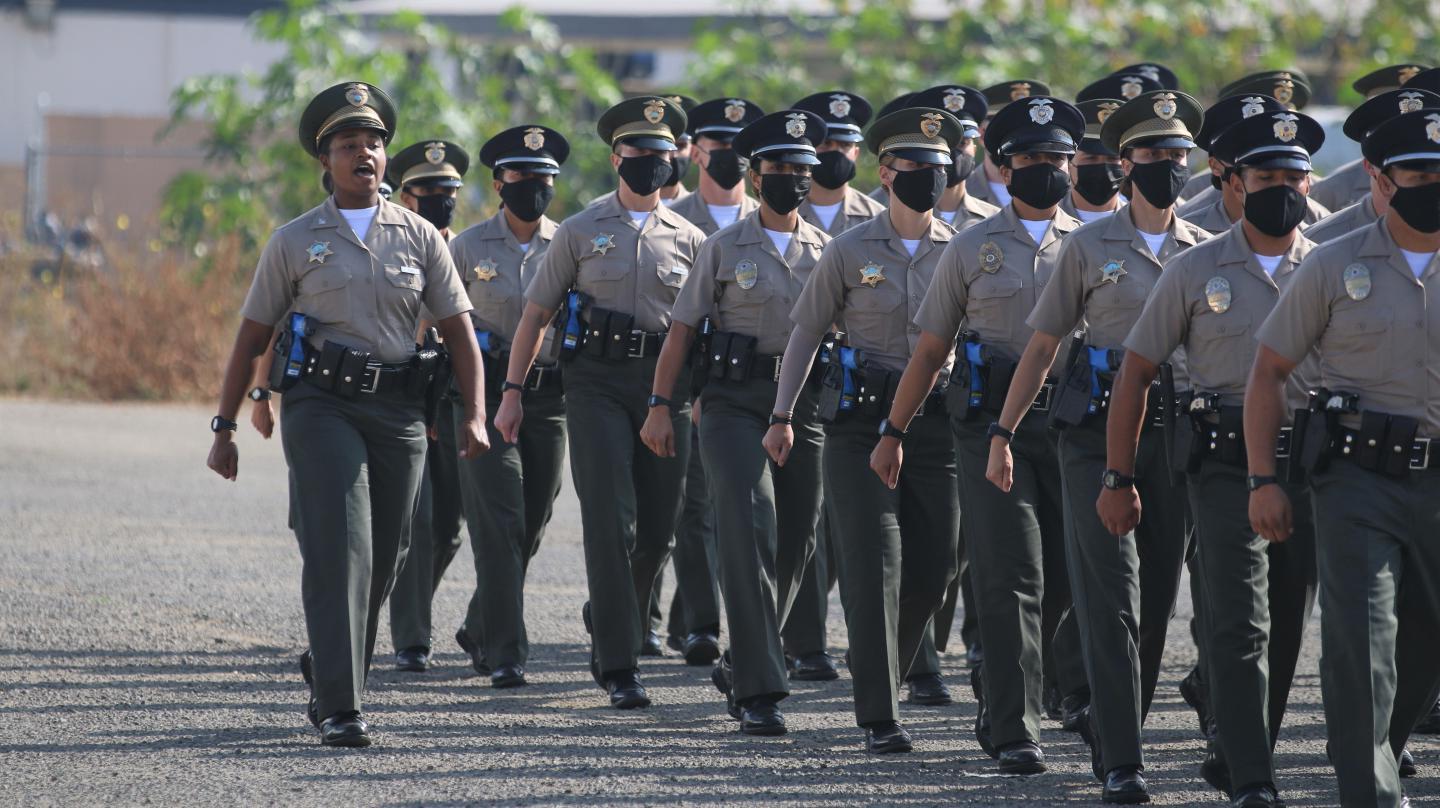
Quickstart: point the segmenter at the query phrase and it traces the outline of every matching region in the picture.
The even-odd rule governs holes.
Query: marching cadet
[[[670,176],[675,133],[685,130],[686,116],[676,103],[651,95],[622,101],[605,112],[597,123],[597,135],[611,147],[611,162],[620,179],[614,199],[588,207],[559,224],[539,270],[526,288],[526,305],[516,328],[495,427],[508,444],[519,440],[524,408],[521,394],[542,344],[542,333],[562,304],[566,310],[562,356],[572,357],[565,369],[566,417],[574,482],[580,503],[590,599],[582,614],[592,637],[591,672],[617,709],[645,707],[651,702],[639,678],[638,659],[652,586],[667,555],[682,503],[689,448],[688,374],[678,385],[675,400],[646,396],[673,302],[705,235],[659,201],[659,190]],[[676,435],[677,456],[660,459],[639,445],[637,433],[649,407],[669,409]]]
[[[390,597],[390,620],[396,670],[421,673],[429,668],[432,643],[432,606],[435,589],[463,542],[460,532],[461,509],[456,439],[452,401],[449,395],[441,397],[435,420],[436,439],[427,441],[427,454],[410,546]],[[400,191],[395,200],[436,227],[448,244],[454,236],[450,228],[463,179],[471,161],[463,148],[449,141],[430,139],[415,143],[391,157],[387,173],[392,187]]]
[[[672,173],[661,187],[660,196],[661,203],[669,206],[692,194],[682,183],[691,165],[690,153],[691,149],[691,141],[688,133],[676,133],[675,142],[678,151],[671,157]],[[687,113],[699,103],[690,96],[678,94],[661,95],[661,97],[674,103]],[[589,201],[586,207],[609,201],[615,195],[615,191],[609,191]],[[657,640],[655,656],[662,654]],[[659,619],[658,608],[656,604],[654,618]]]
[[[1305,207],[1301,187],[1324,138],[1323,127],[1306,115],[1284,111],[1253,116],[1222,131],[1214,145],[1234,159],[1227,183],[1237,185],[1244,200],[1244,218],[1230,230],[1170,260],[1125,343],[1126,353],[1110,397],[1107,431],[1107,466],[1134,477],[1136,449],[1141,439],[1148,390],[1165,358],[1183,347],[1193,398],[1173,430],[1179,435],[1172,447],[1171,470],[1187,475],[1205,613],[1199,624],[1204,635],[1206,674],[1219,754],[1208,757],[1201,774],[1238,806],[1268,808],[1279,804],[1272,752],[1280,727],[1315,590],[1314,540],[1307,491],[1294,477],[1283,485],[1300,504],[1296,535],[1274,545],[1253,533],[1246,515],[1243,395],[1255,349],[1251,330],[1266,317],[1313,245],[1298,229]],[[1129,534],[1140,520],[1144,504],[1134,486],[1101,490],[1096,507],[1101,520],[1114,535]],[[1292,407],[1303,405],[1307,385],[1297,377],[1287,392]]]
[[[929,621],[941,604],[956,564],[958,507],[954,453],[939,391],[926,402],[928,415],[910,425],[915,438],[910,465],[894,490],[880,483],[866,468],[876,435],[897,433],[884,418],[897,381],[918,336],[918,327],[908,326],[953,230],[933,217],[932,210],[945,188],[945,168],[963,135],[959,121],[938,109],[907,108],[878,119],[867,134],[867,148],[879,158],[881,181],[893,197],[886,212],[841,234],[828,245],[806,283],[791,314],[794,326],[784,354],[771,425],[763,443],[771,459],[784,468],[796,439],[792,424],[804,383],[823,336],[834,324],[845,332],[845,344],[833,347],[819,395],[818,416],[826,423],[823,468],[840,589],[847,622],[857,724],[865,728],[870,753],[910,752],[911,738],[898,722],[897,684],[908,673]]]
[[[729,623],[730,648],[717,663],[712,677],[744,734],[777,735],[787,731],[777,703],[790,692],[780,633],[813,547],[820,502],[820,460],[823,432],[815,416],[815,388],[807,383],[790,423],[800,438],[783,467],[772,464],[760,443],[769,425],[780,361],[790,330],[789,310],[829,239],[821,229],[802,220],[796,211],[809,190],[811,167],[820,164],[815,148],[826,139],[826,123],[816,114],[791,109],[762,117],[737,134],[732,147],[748,164],[749,184],[761,199],[759,209],[706,240],[672,313],[672,325],[656,369],[653,396],[669,397],[704,320],[710,319],[703,370],[711,377],[702,394],[704,413],[698,428],[716,516],[716,552]],[[669,419],[653,409],[641,432],[642,440],[660,457],[673,455],[675,438]]]
[[[712,664],[719,656],[720,615],[714,548],[714,514],[708,499],[708,487],[698,444],[698,431],[692,429],[684,506],[677,531],[672,561],[676,576],[669,628],[671,646],[682,653],[688,665]],[[743,160],[731,147],[732,140],[743,128],[763,116],[763,110],[745,99],[725,98],[698,103],[688,114],[689,131],[693,137],[691,156],[702,171],[697,191],[671,208],[708,236],[755,211],[757,203],[745,193]]]
[[[1310,415],[1317,428],[1304,430],[1300,454],[1313,494],[1322,618],[1320,670],[1330,758],[1337,774],[1340,803],[1349,806],[1405,805],[1396,759],[1413,726],[1433,706],[1440,665],[1434,642],[1440,627],[1440,552],[1433,539],[1440,526],[1435,505],[1440,492],[1436,455],[1428,449],[1440,435],[1440,400],[1427,389],[1440,368],[1434,334],[1440,331],[1440,305],[1431,305],[1440,274],[1435,257],[1440,247],[1440,109],[1426,108],[1389,119],[1364,139],[1363,156],[1379,174],[1378,190],[1390,207],[1378,221],[1312,250],[1256,334],[1260,345],[1244,399],[1250,522],[1263,539],[1285,542],[1295,532],[1295,506],[1278,480],[1273,452],[1284,416],[1286,379],[1312,351],[1318,352],[1320,393]]]
[[[1371,178],[1361,158],[1342,165],[1323,179],[1315,182],[1309,195],[1330,210],[1337,212],[1357,202],[1371,191]],[[1366,100],[1398,90],[1412,78],[1429,68],[1424,65],[1409,63],[1378,68],[1353,81],[1352,88]],[[1316,240],[1308,232],[1306,237]]]
[[[326,746],[368,746],[372,740],[360,709],[381,606],[404,559],[425,457],[426,397],[437,373],[438,353],[415,350],[422,305],[434,315],[449,347],[464,404],[461,457],[475,457],[489,448],[481,425],[485,416],[477,347],[465,313],[471,309],[444,242],[436,228],[401,206],[382,201],[377,190],[386,168],[385,146],[395,128],[394,104],[379,87],[348,81],[321,92],[306,107],[299,125],[300,144],[331,173],[336,192],[324,203],[278,229],[267,244],[242,311],[243,319],[225,373],[208,465],[225,479],[236,479],[239,453],[231,434],[254,359],[269,346],[274,325],[285,317],[305,359],[286,364],[282,435],[292,488],[295,528],[303,560],[302,593],[310,650],[301,656],[301,671],[312,691],[307,712]]]
[[[1052,91],[1046,83],[1032,79],[1022,79],[1001,82],[985,88],[982,92],[988,106],[986,123],[1005,106],[1012,102],[1032,96],[1052,96]],[[999,167],[992,162],[992,157],[988,152],[983,155],[980,171],[973,172],[967,180],[967,188],[970,196],[1001,208],[1008,206],[1010,198],[1000,174]],[[980,127],[983,138],[984,125]]]
[[[1109,151],[1098,138],[1103,119],[1123,105],[1124,100],[1107,98],[1090,98],[1074,104],[1084,117],[1086,124],[1085,136],[1077,145],[1076,153],[1070,162],[1071,190],[1061,204],[1061,211],[1085,224],[1107,216],[1122,208],[1125,202],[1119,191],[1125,177],[1119,155]]]
[[[974,88],[962,85],[941,85],[913,94],[906,106],[939,108],[951,113],[962,125],[963,137],[950,165],[946,166],[946,188],[935,208],[934,215],[959,232],[997,213],[1000,207],[969,195],[966,181],[976,168],[976,155],[981,134],[978,123],[986,120],[988,105],[983,94]]]
[[[799,209],[799,216],[832,236],[837,235],[852,226],[870,219],[884,210],[884,205],[854,189],[850,184],[855,176],[863,137],[862,130],[872,118],[872,107],[864,97],[844,90],[833,90],[809,95],[793,104],[794,109],[818,114],[827,124],[827,136],[816,152],[820,162],[811,172],[813,187]]]
[[[1387,120],[1400,114],[1424,108],[1440,108],[1440,95],[1418,89],[1397,89],[1372,96],[1348,116],[1343,127],[1344,135],[1362,145],[1366,136]],[[1352,204],[1315,224],[1306,231],[1306,237],[1317,244],[1326,243],[1377,221],[1388,210],[1384,197],[1374,192],[1379,182],[1376,170],[1367,164],[1363,157],[1356,162],[1369,185],[1367,191]],[[1338,172],[1326,180],[1339,176]]]
[[[1058,207],[1069,187],[1051,178],[1067,175],[1064,167],[1084,133],[1085,121],[1078,109],[1059,99],[1036,96],[1004,108],[988,125],[985,140],[1013,193],[1011,205],[955,237],[944,251],[914,322],[922,329],[888,413],[891,426],[904,432],[953,351],[962,368],[951,380],[948,401],[963,491],[984,484],[991,436],[998,434],[982,415],[997,415],[1004,400],[1009,376],[1030,335],[1023,322],[1053,271],[1063,237],[1080,224]],[[1003,774],[1033,774],[1046,770],[1039,742],[1043,657],[1068,598],[1064,557],[1062,496],[1054,445],[1041,424],[1032,423],[1016,437],[1017,483],[1009,496],[969,496],[963,504],[971,538],[967,551],[977,589],[989,736],[981,739]],[[871,456],[871,468],[891,488],[901,475],[904,448],[898,436],[881,437]],[[1035,407],[1044,412],[1049,396],[1041,396]],[[1038,174],[1048,178],[1039,184],[1027,179]]]
[[[1034,331],[1016,368],[991,446],[986,478],[1006,492],[1013,487],[1014,465],[1008,439],[1032,407],[1064,337],[1087,325],[1083,343],[1076,339],[1051,405],[1050,420],[1063,428],[1058,445],[1067,509],[1067,551],[1075,616],[1080,625],[1091,696],[1089,720],[1079,726],[1092,748],[1092,766],[1106,802],[1144,802],[1150,798],[1142,775],[1141,727],[1153,694],[1186,550],[1182,486],[1171,485],[1159,429],[1149,429],[1141,441],[1138,470],[1134,478],[1105,467],[1104,394],[1118,368],[1118,350],[1169,257],[1206,239],[1205,232],[1175,216],[1173,205],[1189,174],[1186,159],[1203,116],[1198,102],[1183,93],[1164,90],[1141,94],[1111,114],[1101,128],[1101,140],[1124,159],[1134,196],[1121,212],[1077,229],[1065,238],[1056,267],[1027,322]],[[1138,481],[1154,516],[1118,540],[1096,516],[1093,500],[1096,484],[1122,488]],[[1035,178],[1036,185],[1062,184],[1062,179]]]
[[[1206,152],[1208,170],[1197,173],[1186,185],[1182,194],[1187,201],[1179,206],[1180,215],[1185,219],[1185,212],[1197,213],[1213,205],[1225,186],[1226,166],[1211,153],[1210,144],[1214,137],[1227,128],[1242,120],[1263,113],[1285,111],[1286,107],[1270,95],[1261,93],[1224,97],[1205,110],[1204,123],[1194,139],[1198,148]]]
[[[530,560],[538,550],[561,486],[565,453],[565,401],[552,337],[549,348],[526,377],[520,396],[526,411],[516,441],[505,441],[493,423],[487,424],[493,451],[460,464],[461,489],[476,574],[476,587],[457,637],[478,673],[489,676],[493,688],[524,686],[529,647],[524,617],[524,585]],[[568,140],[549,128],[531,124],[507,129],[488,140],[480,149],[480,162],[488,168],[502,207],[494,216],[467,229],[451,242],[451,251],[474,306],[472,320],[486,369],[487,413],[498,412],[510,353],[507,337],[515,332],[524,307],[523,291],[542,263],[558,226],[545,214],[555,195],[555,179],[569,154]]]
[[[907,92],[893,98],[884,105],[875,116],[876,120],[886,117],[892,113],[909,106],[909,100],[913,94]],[[889,200],[889,194],[883,183],[870,192],[869,196],[874,200],[888,206]]]

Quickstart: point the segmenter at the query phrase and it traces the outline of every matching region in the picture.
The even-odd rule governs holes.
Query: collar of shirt
[[[1067,235],[1078,227],[1080,222],[1058,207],[1040,243],[1036,244],[1012,205],[1005,205],[998,215],[992,215],[988,220],[987,230],[992,233],[999,232],[1009,232],[1022,243],[1034,248],[1037,252],[1063,236]]]
[[[1127,242],[1138,255],[1149,258],[1156,266],[1161,266],[1170,256],[1195,244],[1199,241],[1192,229],[1193,225],[1177,216],[1172,216],[1166,239],[1159,255],[1153,255],[1148,245],[1133,221],[1133,206],[1127,206],[1104,220],[1104,229],[1103,240]]]
[[[1357,258],[1376,258],[1414,283],[1421,286],[1423,278],[1436,273],[1436,262],[1432,260],[1419,279],[1414,275],[1399,246],[1390,235],[1386,222],[1391,214],[1387,213],[1373,224],[1366,227],[1363,231],[1362,243],[1357,253]]]
[[[759,244],[763,248],[768,246],[774,253],[774,243],[766,233],[760,219],[760,213],[758,209],[740,218],[741,226],[734,243],[738,247]],[[793,235],[785,256],[776,255],[788,266],[789,258],[799,244],[811,245],[818,251],[823,248],[824,243],[819,230],[809,223],[801,219]]]
[[[1292,273],[1315,245],[1302,234],[1298,233],[1273,275],[1264,271],[1245,235],[1243,224],[1238,223],[1216,238],[1221,240],[1222,245],[1216,260],[1217,266],[1240,265],[1263,282],[1275,288],[1279,288],[1275,280]]]
[[[345,220],[338,207],[332,194],[324,203],[311,221],[311,230],[335,230],[338,237],[342,238],[359,247],[368,251],[368,247],[351,229],[348,224],[342,229],[339,225]],[[407,223],[405,216],[409,211],[400,206],[382,199],[368,230],[373,233],[377,226],[403,226]]]
[[[478,238],[488,241],[493,240],[501,240],[519,252],[521,246],[510,227],[502,209],[493,216],[481,223],[475,226]],[[531,237],[531,244],[537,241],[547,243],[551,241],[558,226],[556,222],[546,216],[542,216],[537,229]]]
[[[663,225],[673,229],[678,229],[686,220],[666,205],[659,204],[649,215],[641,229],[643,231],[653,226]],[[601,204],[595,206],[594,220],[599,221],[614,218],[629,222],[631,218],[630,211],[622,206],[617,193]],[[652,226],[651,221],[657,224]]]
[[[932,216],[928,239],[922,237],[920,245],[912,256],[909,252],[891,223],[889,210],[873,217],[868,224],[856,226],[865,228],[862,238],[868,241],[885,241],[895,255],[903,256],[907,265],[922,258],[932,251],[937,249],[936,245],[943,245],[949,242],[954,232],[944,221]]]

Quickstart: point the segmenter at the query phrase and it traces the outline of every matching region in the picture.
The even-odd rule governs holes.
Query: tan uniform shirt
[[[707,236],[712,235],[720,229],[702,196],[697,192],[688,195],[683,199],[677,201],[669,208],[698,228]],[[758,209],[759,203],[747,195],[742,197],[736,221],[739,221]]]
[[[825,228],[809,200],[802,202],[798,210],[801,218],[832,236],[838,235],[853,226],[869,220],[885,210],[885,204],[871,197],[860,193],[851,186],[847,186],[841,205],[829,228]]]
[[[1371,194],[1367,192],[1359,201],[1343,209],[1320,221],[1305,231],[1306,237],[1318,244],[1326,243],[1377,221],[1379,217],[1376,212]]]
[[[941,221],[932,219],[930,232],[922,238],[912,258],[892,226],[888,211],[835,237],[823,251],[790,316],[797,326],[816,333],[826,332],[836,323],[847,335],[847,344],[866,353],[872,367],[902,372],[919,339],[920,327],[912,324],[943,252],[955,232]]]
[[[1209,194],[1202,195],[1201,199],[1189,202],[1176,208],[1176,215],[1203,229],[1212,235],[1217,235],[1229,229],[1236,222],[1231,221],[1224,207],[1221,192],[1212,189]],[[1303,231],[1313,224],[1331,215],[1330,211],[1311,198],[1307,198],[1307,210],[1300,226]],[[1205,202],[1198,206],[1196,202]]]
[[[999,204],[989,183],[989,179],[985,172],[984,164],[981,160],[966,180],[967,195],[972,198],[978,199],[993,205]],[[977,160],[981,159],[977,153]]]
[[[608,202],[588,207],[561,222],[541,263],[525,292],[526,299],[548,309],[557,308],[572,287],[593,297],[591,305],[632,314],[638,329],[653,332],[668,330],[671,308],[698,252],[705,235],[669,208],[661,204],[641,223],[636,222],[614,197]]]
[[[1081,223],[1082,225],[1086,223],[1080,216],[1074,201],[1073,193],[1066,195],[1060,204],[1060,209]],[[1120,196],[1120,205],[1113,210],[1103,212],[1103,215],[1109,215],[1125,207],[1126,203],[1124,196]],[[1086,211],[1087,214],[1092,212]]]
[[[526,251],[522,251],[506,220],[503,210],[492,217],[467,229],[451,241],[450,249],[473,304],[477,330],[487,330],[508,341],[516,331],[525,305],[524,291],[540,265],[558,227],[557,223],[547,217],[542,217]]]
[[[947,222],[957,233],[965,230],[991,217],[1000,212],[1000,208],[993,204],[970,196],[967,190],[967,194],[961,201],[961,205],[956,209],[954,219]],[[935,212],[935,218],[945,221],[938,208]]]
[[[1340,167],[1336,171],[1312,185],[1310,196],[1332,211],[1338,211],[1354,203],[1370,192],[1370,175],[1364,170],[1363,160],[1358,159]]]
[[[1157,364],[1183,346],[1192,390],[1221,395],[1224,406],[1241,406],[1257,347],[1255,333],[1294,276],[1295,270],[1315,245],[1299,234],[1270,277],[1258,261],[1239,223],[1224,233],[1168,261],[1136,324],[1124,342],[1125,348]],[[1305,403],[1308,386],[1298,371],[1287,391],[1292,409]]]
[[[318,349],[326,340],[372,353],[379,362],[403,362],[413,355],[422,304],[440,320],[469,311],[471,306],[443,238],[431,224],[401,206],[382,200],[363,242],[354,234],[332,198],[276,230],[266,245],[241,312],[245,318],[272,327],[290,310],[306,314],[316,326],[310,343]]]
[[[782,257],[763,228],[758,210],[706,239],[672,312],[672,320],[697,328],[706,316],[711,316],[715,330],[738,333],[757,338],[756,352],[763,355],[783,355],[792,329],[790,312],[830,237],[814,225],[801,221]]]
[[[1440,304],[1434,305],[1440,297],[1440,263],[1433,259],[1417,281],[1382,219],[1376,223],[1313,249],[1256,335],[1259,341],[1287,359],[1298,363],[1316,347],[1320,355],[1320,384],[1331,390],[1360,394],[1360,408],[1420,419],[1422,436],[1440,438]],[[1350,428],[1358,427],[1358,417],[1341,418]]]
[[[1207,191],[1216,192],[1210,178],[1213,176],[1207,165],[1204,170],[1192,176],[1183,187],[1181,193],[1181,198],[1191,202],[1195,201],[1199,196]]]
[[[693,192],[688,190],[683,184],[678,186],[678,191],[674,197],[661,199],[661,203],[671,207],[680,200],[690,196]],[[610,201],[616,196],[616,191],[610,191],[586,203],[586,207],[590,207]]]
[[[1038,246],[1010,206],[954,237],[945,250],[914,322],[923,330],[952,343],[962,327],[977,333],[979,340],[1005,358],[1018,362],[1033,332],[1024,322],[1054,273],[1063,238],[1080,226],[1078,221],[1059,210]]]

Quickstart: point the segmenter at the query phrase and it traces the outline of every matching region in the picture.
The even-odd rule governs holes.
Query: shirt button
[[[919,333],[920,329],[917,325],[911,324],[908,329],[910,333]]]

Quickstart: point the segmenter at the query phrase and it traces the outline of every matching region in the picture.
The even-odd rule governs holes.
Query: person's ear
[[[499,194],[504,184],[501,180],[497,178],[498,179],[492,179],[492,188],[497,195]]]
[[[613,169],[618,170],[622,159],[618,153],[612,151],[610,155],[610,161]]]

